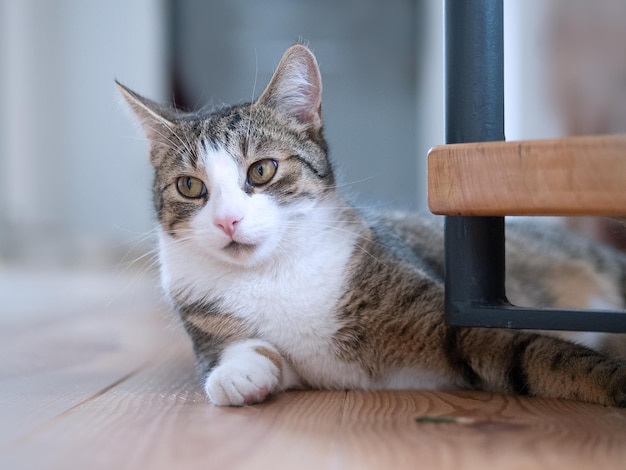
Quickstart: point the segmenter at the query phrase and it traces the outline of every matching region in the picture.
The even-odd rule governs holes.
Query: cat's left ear
[[[153,142],[160,142],[169,133],[164,130],[170,130],[175,126],[176,110],[168,108],[144,97],[124,86],[116,80],[115,84],[137,118],[149,140]]]
[[[272,107],[282,114],[294,119],[316,131],[320,130],[322,126],[321,109],[321,98],[322,88],[321,77],[315,57],[307,47],[301,44],[296,44],[288,49],[284,54],[269,84],[256,103]]]

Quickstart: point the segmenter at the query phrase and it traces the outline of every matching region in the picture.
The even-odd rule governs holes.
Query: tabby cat
[[[278,392],[293,388],[358,389],[474,389],[577,400],[626,407],[626,362],[602,351],[604,337],[580,337],[588,346],[547,335],[517,331],[450,327],[443,322],[442,222],[399,213],[373,214],[354,207],[339,193],[322,130],[320,74],[315,57],[305,45],[297,44],[287,50],[267,88],[255,102],[206,112],[188,113],[153,102],[118,84],[119,89],[139,119],[150,142],[150,161],[156,172],[153,189],[157,219],[162,286],[192,339],[205,391],[212,402],[219,406],[255,404]],[[511,300],[527,305],[624,308],[626,289],[626,259],[624,255],[554,230],[508,227],[507,289]]]

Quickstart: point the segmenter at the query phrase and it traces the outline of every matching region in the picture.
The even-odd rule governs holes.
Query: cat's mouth
[[[247,244],[234,241],[232,241],[224,247],[224,250],[236,256],[246,255],[252,253],[256,249],[256,245],[251,244]]]

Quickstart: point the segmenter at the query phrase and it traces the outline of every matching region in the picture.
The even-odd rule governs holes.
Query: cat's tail
[[[620,267],[622,274],[622,296],[624,300],[624,305],[626,309],[626,253],[620,253],[619,262]]]
[[[448,327],[444,349],[449,363],[460,377],[463,385],[469,388],[549,398],[570,399],[612,406],[626,407],[626,361],[608,356],[576,344],[557,338],[536,334],[506,330],[471,329]]]
[[[620,267],[621,275],[621,279],[622,293],[625,309],[626,307],[626,251],[622,251],[618,253],[618,263]],[[622,225],[626,229],[626,217],[617,219]]]

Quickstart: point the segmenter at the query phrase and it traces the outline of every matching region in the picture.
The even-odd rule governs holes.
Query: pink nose
[[[232,238],[236,230],[237,224],[241,221],[243,217],[238,215],[228,215],[221,217],[216,217],[214,220],[214,225],[222,229],[226,235]]]

